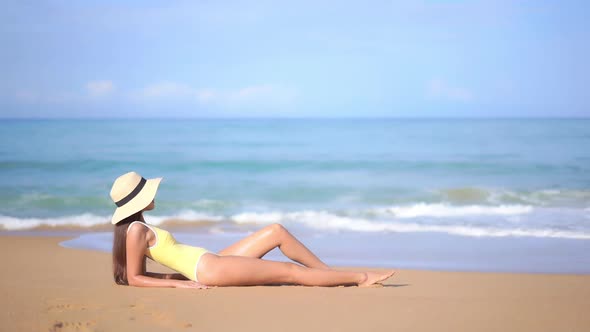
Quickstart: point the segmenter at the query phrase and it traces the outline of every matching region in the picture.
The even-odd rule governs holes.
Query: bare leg
[[[268,261],[257,258],[240,256],[219,256],[212,254],[204,254],[199,265],[198,279],[204,284],[212,286],[243,286],[277,284],[297,284],[309,286],[325,286],[352,285],[367,286],[389,278],[393,273],[393,271],[381,272],[361,272],[343,271],[309,268],[288,262],[280,262]]]
[[[264,228],[220,251],[218,255],[225,256],[229,255],[250,257],[261,258],[270,251],[277,247],[290,259],[307,267],[323,269],[330,269],[330,267],[324,263],[306,247],[285,228],[281,224],[275,223]]]

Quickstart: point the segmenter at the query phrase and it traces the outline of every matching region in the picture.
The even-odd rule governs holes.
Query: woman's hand
[[[211,287],[195,281],[189,280],[179,280],[175,282],[175,288],[188,288],[203,289],[207,289]]]

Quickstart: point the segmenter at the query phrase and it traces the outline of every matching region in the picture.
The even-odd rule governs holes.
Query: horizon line
[[[344,116],[340,117],[328,116],[310,116],[288,117],[267,116],[265,117],[0,117],[0,121],[15,120],[41,120],[45,121],[50,120],[520,120],[533,120],[586,119],[590,119],[590,115],[581,115],[579,116],[477,116],[451,116],[431,117],[427,116],[421,117],[399,116]]]

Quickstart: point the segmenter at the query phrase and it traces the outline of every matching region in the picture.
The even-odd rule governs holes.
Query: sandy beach
[[[341,287],[267,286],[215,288],[204,290],[153,288],[138,288],[115,285],[112,280],[110,255],[100,252],[64,248],[57,245],[67,237],[0,236],[0,252],[3,266],[0,284],[1,298],[0,318],[2,331],[161,331],[165,330],[236,331],[428,331],[436,330],[493,331],[590,331],[590,316],[586,315],[590,304],[590,276],[582,275],[467,273],[400,270],[380,288]],[[148,271],[165,272],[166,268],[151,262]]]

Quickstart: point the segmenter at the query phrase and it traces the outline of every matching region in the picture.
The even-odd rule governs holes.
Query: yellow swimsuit
[[[197,269],[199,261],[204,254],[211,251],[201,247],[196,247],[178,243],[176,241],[172,234],[167,231],[140,221],[135,221],[128,225],[127,233],[133,223],[139,223],[144,225],[154,232],[156,239],[156,243],[152,246],[148,247],[147,256],[151,258],[155,261],[180,273],[191,280],[198,281],[197,274]]]

